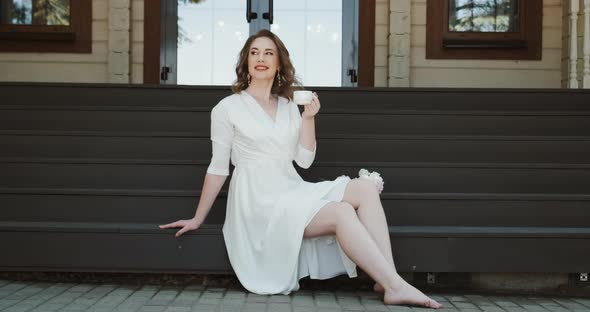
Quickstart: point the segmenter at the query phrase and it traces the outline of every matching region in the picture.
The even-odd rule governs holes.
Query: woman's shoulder
[[[241,94],[239,93],[233,93],[223,98],[219,103],[219,104],[223,103],[227,103],[221,105],[232,105],[229,103],[234,103],[240,101]]]
[[[240,100],[240,94],[238,93],[234,93],[232,94],[227,96],[223,98],[215,105],[213,109],[216,110],[229,110],[237,104]]]

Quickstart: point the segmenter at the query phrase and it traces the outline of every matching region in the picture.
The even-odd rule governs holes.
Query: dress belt
[[[237,161],[236,166],[251,164],[258,164],[258,165],[267,163],[272,162],[277,163],[275,162],[282,163],[290,163],[294,160],[288,155],[283,155],[282,157],[276,156],[262,156],[254,158],[255,157],[242,157]]]

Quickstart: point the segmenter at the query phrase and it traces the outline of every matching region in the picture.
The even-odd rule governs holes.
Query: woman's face
[[[279,68],[279,63],[278,52],[276,46],[272,40],[266,37],[259,37],[254,40],[250,46],[248,57],[248,70],[253,80],[273,80],[277,71]]]

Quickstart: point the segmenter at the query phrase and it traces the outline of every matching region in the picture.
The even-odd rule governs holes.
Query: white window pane
[[[178,10],[179,22],[179,27],[177,71],[177,83],[195,85],[231,85],[235,79],[235,67],[240,49],[249,35],[249,27],[245,19],[245,9],[221,9],[203,8],[212,0],[207,0],[197,4],[179,4]],[[226,6],[237,1],[227,1]]]
[[[342,11],[341,0],[329,1],[331,10],[325,10],[324,4],[314,4],[314,8],[320,8],[321,10],[309,9],[310,3],[306,9],[299,9],[279,10],[278,7],[289,7],[288,3],[294,1],[282,0],[275,0],[274,23],[270,29],[282,39],[290,53],[292,62],[296,70],[296,74],[305,86],[341,86],[342,42]],[[306,3],[303,1],[295,1],[299,3]]]
[[[353,1],[351,0],[307,0],[307,9],[310,10],[328,10],[341,11],[342,9],[342,1]],[[299,1],[302,2],[304,1]]]
[[[203,0],[198,3],[181,0],[178,7],[179,26],[177,77],[177,84],[206,85],[231,85],[235,79],[235,68],[239,52],[249,35],[249,25],[244,17],[246,1],[236,0]],[[288,49],[298,77],[305,86],[341,86],[342,58],[342,0],[302,1],[274,0],[274,23],[271,28],[283,41]]]
[[[342,40],[341,37],[341,13],[337,12],[309,12],[307,22],[306,59],[305,84],[309,85],[332,86],[341,86],[341,81]]]
[[[208,9],[212,8],[212,6],[214,2],[213,0],[178,0],[179,12],[181,6],[185,6],[198,7],[202,9],[206,8]]]
[[[235,66],[238,60],[240,50],[248,37],[248,26],[239,19],[243,14],[243,10],[219,10],[214,13],[215,18],[214,25],[214,39],[213,43],[214,49],[214,54],[211,60],[214,67],[212,84],[217,85],[229,85],[233,83],[236,77],[235,72]]]
[[[271,31],[278,35],[287,48],[290,54],[290,58],[295,70],[296,76],[303,81],[303,76],[305,69],[305,49],[306,45],[305,40],[306,36],[305,31],[305,12],[301,10],[299,11],[275,11],[275,20],[278,21],[271,26]]]
[[[177,84],[206,85],[211,84],[211,79],[212,63],[206,60],[211,60],[212,56],[212,44],[213,40],[212,33],[212,26],[213,22],[212,11],[208,9],[201,9],[195,6],[179,9],[179,33],[177,59]]]
[[[275,16],[277,11],[292,10],[303,10],[307,7],[305,1],[297,0],[299,1],[284,1],[278,0],[273,2],[273,6],[275,14]]]
[[[213,3],[215,9],[245,9],[246,7],[246,0],[206,0],[204,1],[209,1]],[[244,19],[245,17],[245,10],[244,12]]]

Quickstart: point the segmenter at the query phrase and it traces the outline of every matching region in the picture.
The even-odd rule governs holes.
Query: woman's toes
[[[429,308],[438,309],[442,307],[442,304],[439,303],[432,299],[430,299],[426,302],[425,306]]]

